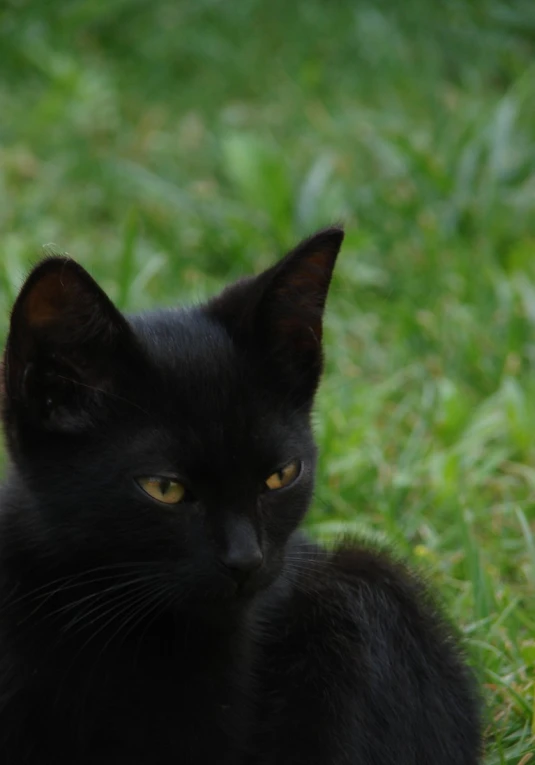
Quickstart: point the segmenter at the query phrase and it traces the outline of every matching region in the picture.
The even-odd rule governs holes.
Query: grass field
[[[327,321],[328,366],[317,409],[317,433],[321,448],[319,487],[309,523],[327,537],[347,528],[385,537],[428,572],[464,633],[488,700],[486,765],[535,763],[535,5],[531,0],[369,1],[195,0],[70,0],[39,3],[5,1],[0,12],[0,228],[0,333],[5,334],[8,308],[27,269],[48,245],[79,258],[127,310],[200,299],[237,275],[261,269],[303,235],[331,221],[346,221],[347,239],[332,290]]]

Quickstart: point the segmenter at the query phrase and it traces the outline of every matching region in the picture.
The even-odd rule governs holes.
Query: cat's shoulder
[[[414,763],[414,752],[422,753],[419,762],[472,765],[478,761],[479,743],[478,699],[473,679],[463,660],[458,639],[427,592],[424,580],[382,547],[357,540],[346,540],[328,550],[299,538],[294,540],[287,551],[286,567],[275,588],[265,594],[257,619],[258,637],[257,673],[262,703],[258,718],[269,721],[260,726],[258,751],[287,751],[296,739],[307,741],[307,758],[294,757],[291,762],[355,762]],[[265,763],[278,762],[275,755]]]
[[[416,606],[435,610],[436,606],[429,596],[424,577],[420,571],[416,572],[400,559],[391,549],[377,543],[355,537],[346,537],[333,546],[325,547],[311,541],[300,532],[293,537],[287,549],[285,566],[277,591],[266,599],[266,605],[283,607],[290,599],[295,607],[301,603],[304,609],[311,605],[322,607],[331,612],[355,602],[396,601],[400,607],[410,608]]]
[[[258,612],[258,623],[266,643],[279,646],[293,642],[308,645],[316,644],[319,651],[331,654],[344,649],[354,655],[359,648],[367,654],[387,652],[396,647],[410,645],[426,654],[428,645],[448,644],[450,648],[458,642],[436,599],[431,596],[424,577],[401,561],[395,553],[381,545],[356,538],[347,538],[329,548],[310,542],[301,534],[293,538],[287,552],[285,568],[275,588],[265,596]]]

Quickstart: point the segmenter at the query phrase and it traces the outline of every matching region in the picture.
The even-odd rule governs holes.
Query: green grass
[[[198,0],[9,2],[0,10],[0,223],[3,240],[0,267],[0,332],[5,333],[8,308],[29,265],[39,258],[44,244],[72,254],[91,270],[124,309],[201,299],[235,276],[262,269],[302,235],[331,221],[345,220],[348,236],[330,298],[327,328],[328,366],[317,409],[317,433],[321,448],[319,487],[310,521],[317,532],[328,537],[346,527],[384,536],[425,570],[465,634],[488,701],[486,765],[535,763],[535,120],[535,7],[530,0],[374,1],[242,0],[238,3]]]

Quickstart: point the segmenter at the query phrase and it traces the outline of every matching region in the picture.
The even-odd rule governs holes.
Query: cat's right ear
[[[323,314],[333,270],[344,236],[343,228],[336,226],[321,231],[301,242],[279,262],[259,275],[237,282],[207,304],[207,310],[223,323],[235,341],[257,356],[262,356],[265,371],[273,373],[278,385],[282,386],[286,400],[292,400],[297,406],[310,403],[319,381],[323,364],[322,344]]]
[[[103,398],[112,391],[117,381],[117,372],[132,335],[129,325],[95,281],[79,264],[67,257],[51,257],[42,262],[30,273],[13,307],[3,367],[5,396],[4,408],[25,420],[49,430],[75,432],[87,427]]]

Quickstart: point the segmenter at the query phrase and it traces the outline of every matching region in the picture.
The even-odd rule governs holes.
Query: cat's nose
[[[263,562],[263,554],[259,544],[257,534],[252,524],[245,519],[241,518],[234,521],[227,530],[227,541],[226,548],[220,557],[221,561],[237,580],[246,578],[261,566]]]
[[[230,550],[229,552],[222,556],[222,561],[236,579],[243,579],[247,577],[260,567],[263,562],[263,554],[258,547],[255,549],[245,549],[241,550],[235,549]]]

